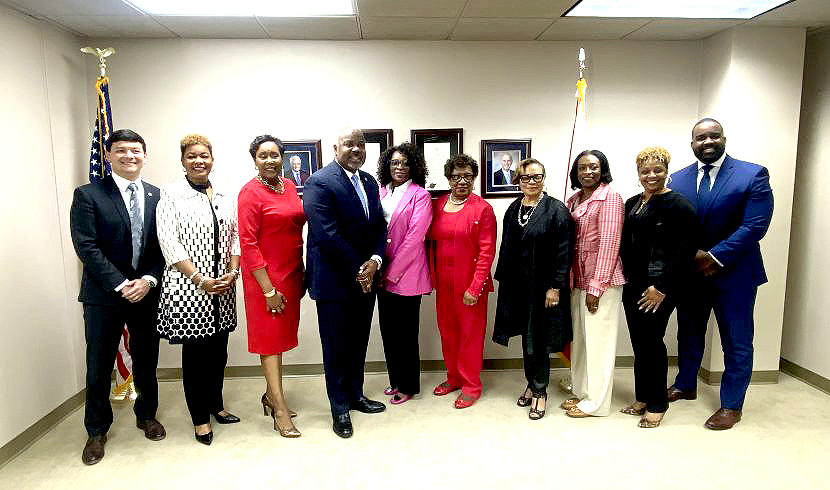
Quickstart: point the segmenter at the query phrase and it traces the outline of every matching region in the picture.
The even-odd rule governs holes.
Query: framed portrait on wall
[[[463,152],[463,128],[450,128],[448,129],[421,129],[411,130],[411,142],[419,148],[423,153],[428,171],[426,187],[433,195],[449,192],[449,186],[444,174],[444,166],[447,160]]]
[[[361,129],[364,135],[366,143],[366,155],[365,164],[371,165],[372,169],[376,168],[380,156],[385,150],[393,145],[393,129]],[[370,173],[374,173],[373,169]]]
[[[481,185],[482,197],[488,198],[505,197],[515,197],[521,194],[519,186],[512,183],[518,165],[521,161],[531,156],[531,139],[494,139],[494,140],[481,140],[481,158],[480,162],[481,168]]]
[[[293,181],[297,187],[298,195],[302,196],[304,185],[309,176],[321,168],[322,164],[322,151],[321,140],[296,140],[283,142],[285,149],[283,157],[283,177],[287,178]]]

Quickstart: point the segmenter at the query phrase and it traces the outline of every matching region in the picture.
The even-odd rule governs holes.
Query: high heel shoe
[[[211,431],[206,434],[201,435],[197,433],[193,433],[195,434],[195,439],[199,442],[206,445],[211,445],[213,438],[213,432]]]
[[[638,423],[638,428],[655,428],[659,427],[666,412],[660,413],[654,413],[645,411],[642,417]],[[656,420],[649,420],[647,415],[659,415],[659,418]]]
[[[234,415],[229,413],[226,415],[221,415],[220,413],[212,414],[218,424],[231,424],[240,422],[241,420],[240,418]]]
[[[532,400],[532,392],[529,387],[528,387],[517,400],[517,405],[520,407],[526,407],[530,405]],[[527,395],[530,394],[530,396]]]
[[[266,392],[262,396],[261,402],[263,406],[264,415],[268,417],[268,408],[270,408],[272,413],[274,413],[275,409],[268,398]],[[291,418],[297,417],[298,414],[292,410],[288,409],[288,413]]]
[[[545,393],[540,396],[534,394],[532,398],[532,404],[528,414],[529,419],[534,420],[538,420],[544,417],[545,413],[545,409],[538,410],[539,400],[545,400],[545,405],[547,400],[547,393]]]
[[[292,423],[291,427],[284,429],[278,425],[278,421],[276,416],[272,413],[274,421],[274,430],[278,431],[281,436],[287,438],[297,438],[301,436],[300,432]]]

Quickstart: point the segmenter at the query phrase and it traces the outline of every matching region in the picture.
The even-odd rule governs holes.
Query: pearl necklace
[[[517,218],[518,223],[521,227],[525,227],[528,223],[530,218],[541,200],[541,199],[535,202],[532,206],[528,205],[521,204],[518,219]],[[530,208],[525,214],[522,215],[521,208],[526,206]]]
[[[283,194],[284,190],[284,186],[281,179],[278,178],[278,181],[280,184],[279,188],[271,184],[259,175],[257,175],[257,179],[265,186],[271,190],[279,194]]]
[[[465,204],[466,202],[469,198],[469,196],[466,198],[460,201],[457,201],[453,199],[453,198],[451,194],[448,201],[454,205],[455,205],[459,206]]]

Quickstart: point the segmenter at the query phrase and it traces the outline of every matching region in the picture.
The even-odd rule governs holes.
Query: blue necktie
[[[129,204],[129,209],[131,229],[132,247],[132,268],[137,268],[140,256],[141,241],[143,230],[143,216],[141,215],[137,192],[138,189],[136,183],[130,183],[128,189],[130,193]]]
[[[367,198],[359,182],[357,174],[356,173],[352,175],[351,180],[361,202],[367,219],[369,216]]]
[[[700,183],[697,196],[698,208],[700,208],[708,201],[711,191],[711,182],[710,171],[714,166],[710,164],[705,164],[703,167],[703,176]]]
[[[295,181],[297,185],[300,185],[301,183],[299,172],[295,171],[294,174]]]

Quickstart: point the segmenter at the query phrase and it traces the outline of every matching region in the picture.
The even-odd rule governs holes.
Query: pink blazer
[[[425,245],[425,237],[432,220],[432,208],[431,197],[428,191],[413,182],[408,187],[398,205],[391,216],[388,225],[386,254],[381,285],[388,291],[403,296],[414,296],[431,292],[432,286]],[[381,187],[379,193],[382,200],[387,193],[386,187]]]
[[[625,284],[619,252],[624,214],[624,206],[620,194],[605,184],[601,184],[586,201],[580,204],[579,199],[582,194],[582,189],[568,199],[568,207],[575,224],[576,237],[574,248],[574,260],[571,270],[571,287],[581,289],[599,298],[609,286],[620,286]]]

